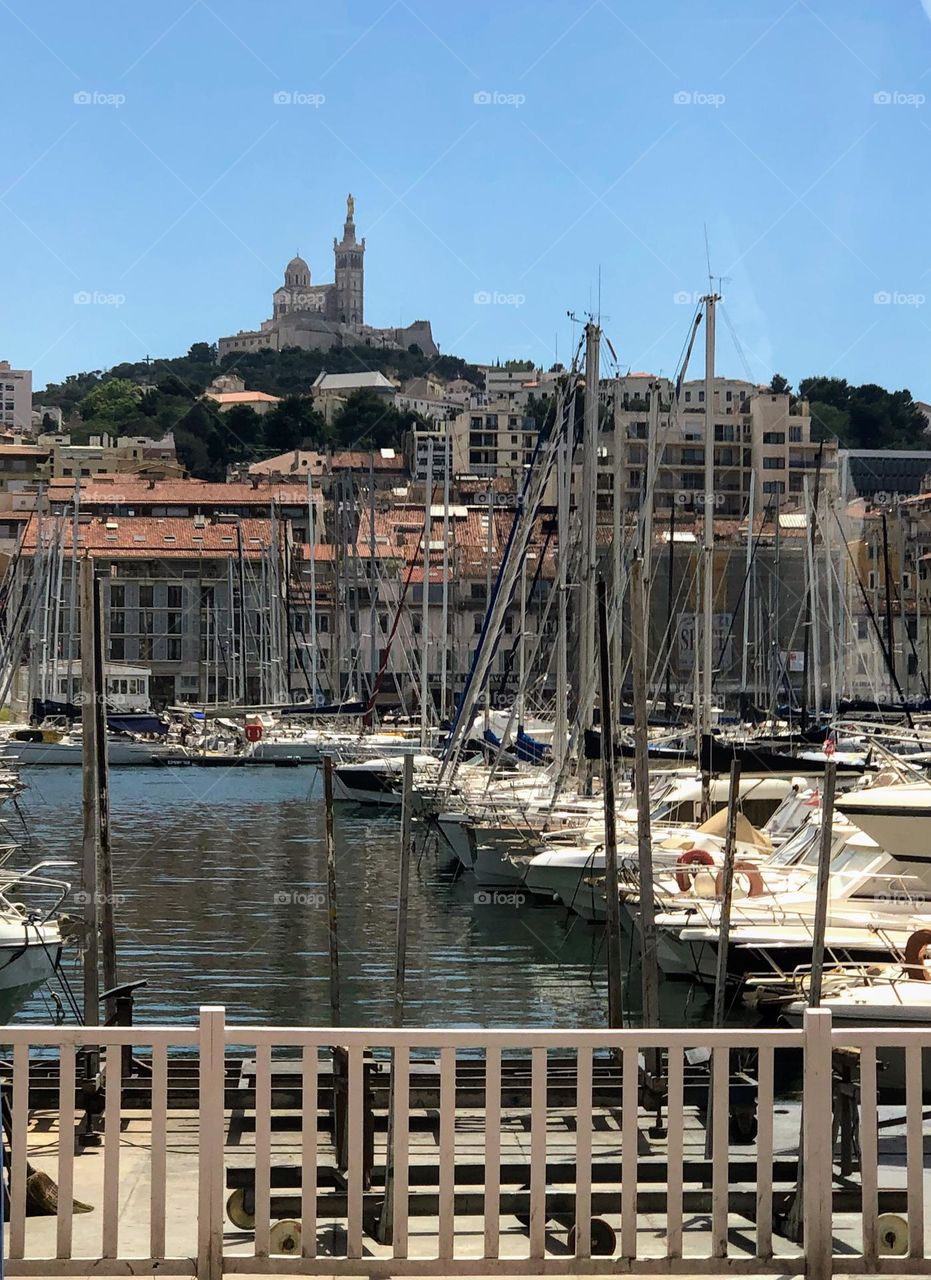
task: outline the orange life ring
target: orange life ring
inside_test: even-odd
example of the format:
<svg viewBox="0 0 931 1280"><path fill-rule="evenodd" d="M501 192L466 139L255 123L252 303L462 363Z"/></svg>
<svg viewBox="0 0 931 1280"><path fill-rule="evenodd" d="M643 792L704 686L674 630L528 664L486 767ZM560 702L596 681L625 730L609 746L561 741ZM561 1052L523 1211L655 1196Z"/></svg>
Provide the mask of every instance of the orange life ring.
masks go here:
<svg viewBox="0 0 931 1280"><path fill-rule="evenodd" d="M714 860L711 854L707 851L696 846L683 852L677 859L678 864L683 867L691 865L714 866ZM688 872L684 870L674 873L680 892L687 893L693 886L693 876Z"/></svg>
<svg viewBox="0 0 931 1280"><path fill-rule="evenodd" d="M931 972L925 967L924 960L931 947L931 929L921 929L914 932L909 938L905 947L905 968L908 977L914 980L921 981L931 980Z"/></svg>
<svg viewBox="0 0 931 1280"><path fill-rule="evenodd" d="M762 896L765 892L765 886L761 875L756 864L748 861L736 861L734 865L734 877L740 874L744 876L748 883L748 897ZM717 897L723 897L724 883L724 871L720 870L717 875L715 881L715 892Z"/></svg>

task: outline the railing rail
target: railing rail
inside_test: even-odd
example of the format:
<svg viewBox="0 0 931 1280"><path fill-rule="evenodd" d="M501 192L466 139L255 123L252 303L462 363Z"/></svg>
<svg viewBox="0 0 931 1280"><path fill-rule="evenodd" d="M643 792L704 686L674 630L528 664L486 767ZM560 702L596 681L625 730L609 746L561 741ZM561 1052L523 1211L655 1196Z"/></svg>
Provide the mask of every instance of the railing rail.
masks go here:
<svg viewBox="0 0 931 1280"><path fill-rule="evenodd" d="M0 1035L11 1126L7 1275L186 1274L217 1280L225 1274L445 1275L805 1273L820 1280L839 1272L930 1274L925 1248L924 1064L931 1051L931 1030L835 1026L826 1010L808 1011L800 1029L490 1030L275 1028L226 1024L224 1008L204 1007L197 1027L68 1028L8 1027ZM857 1178L835 1178L836 1055L855 1067L861 1160ZM102 1096L83 1080L86 1048L99 1057L103 1085L99 1145L76 1157L73 1135L87 1100ZM58 1182L58 1208L53 1217L29 1217L32 1166ZM880 1136L899 1125L904 1171L897 1188L883 1186ZM878 1085L901 1073L901 1106L881 1120ZM789 1241L781 1217L799 1196L804 1243ZM755 1050L754 1078L735 1075L736 1054ZM125 1046L145 1056L133 1077L122 1078ZM887 1214L892 1202L908 1224L905 1233ZM644 1075L659 1049L660 1080ZM696 1076L695 1050L711 1071ZM91 1204L88 1215L74 1211L74 1200ZM750 1108L756 1133L741 1129Z"/></svg>

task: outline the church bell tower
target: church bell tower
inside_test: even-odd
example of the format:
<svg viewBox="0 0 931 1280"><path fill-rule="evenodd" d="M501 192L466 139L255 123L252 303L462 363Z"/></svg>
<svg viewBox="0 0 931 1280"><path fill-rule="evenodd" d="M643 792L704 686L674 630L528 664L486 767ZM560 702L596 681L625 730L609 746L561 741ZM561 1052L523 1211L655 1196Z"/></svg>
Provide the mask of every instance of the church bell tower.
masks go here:
<svg viewBox="0 0 931 1280"><path fill-rule="evenodd" d="M335 272L335 320L346 325L359 326L363 325L364 261L365 239L357 242L354 219L354 200L351 194L347 197L346 217L341 241L334 240Z"/></svg>

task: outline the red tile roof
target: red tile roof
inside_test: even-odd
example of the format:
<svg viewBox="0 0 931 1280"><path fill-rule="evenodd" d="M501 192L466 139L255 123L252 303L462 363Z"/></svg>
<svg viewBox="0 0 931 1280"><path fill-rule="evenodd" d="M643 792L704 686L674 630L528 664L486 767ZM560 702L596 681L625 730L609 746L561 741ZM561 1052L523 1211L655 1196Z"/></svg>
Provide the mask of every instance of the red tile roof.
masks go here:
<svg viewBox="0 0 931 1280"><path fill-rule="evenodd" d="M211 507L221 510L250 505L267 509L273 500L280 500L291 506L295 501L295 488L289 484L266 484L255 486L250 483L217 483L191 479L141 480L133 476L115 475L107 479L93 478L81 482L80 505L86 508L96 505L147 506L176 506ZM74 480L70 478L54 479L48 486L48 495L51 501L69 501L73 492Z"/></svg>
<svg viewBox="0 0 931 1280"><path fill-rule="evenodd" d="M245 518L237 524L205 522L202 526L195 525L193 518L118 517L114 519L98 518L79 522L77 548L102 559L145 559L213 557L239 554L239 531L241 527L243 555L247 558L259 558L271 545L271 525L269 521ZM31 518L23 533L23 555L30 556L36 549L38 526L35 518ZM64 552L72 549L72 521L65 518L63 533Z"/></svg>

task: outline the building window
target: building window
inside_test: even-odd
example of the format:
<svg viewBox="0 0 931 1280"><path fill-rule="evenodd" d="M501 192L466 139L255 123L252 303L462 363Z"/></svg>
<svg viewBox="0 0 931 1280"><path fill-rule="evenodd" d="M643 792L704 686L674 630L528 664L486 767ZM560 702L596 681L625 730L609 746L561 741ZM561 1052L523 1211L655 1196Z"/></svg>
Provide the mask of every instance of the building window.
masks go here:
<svg viewBox="0 0 931 1280"><path fill-rule="evenodd" d="M869 635L869 618L860 616L857 620L857 636L858 640L863 641L867 640Z"/></svg>
<svg viewBox="0 0 931 1280"><path fill-rule="evenodd" d="M122 609L125 605L125 585L112 584L110 587L110 605L111 609Z"/></svg>
<svg viewBox="0 0 931 1280"><path fill-rule="evenodd" d="M785 491L785 484L781 481L768 480L763 482L762 487L763 492L767 494L783 494Z"/></svg>
<svg viewBox="0 0 931 1280"><path fill-rule="evenodd" d="M167 589L167 607L170 609L182 609L182 587L169 585Z"/></svg>
<svg viewBox="0 0 931 1280"><path fill-rule="evenodd" d="M181 639L168 639L166 642L166 661L179 662L181 659Z"/></svg>
<svg viewBox="0 0 931 1280"><path fill-rule="evenodd" d="M125 644L124 640L121 636L120 638L112 638L110 642L110 657L114 660L123 660L125 657Z"/></svg>
<svg viewBox="0 0 931 1280"><path fill-rule="evenodd" d="M777 456L765 456L763 459L763 470L784 470L784 460Z"/></svg>
<svg viewBox="0 0 931 1280"><path fill-rule="evenodd" d="M789 426L789 441L792 443L798 443L802 441L802 430L801 426Z"/></svg>
<svg viewBox="0 0 931 1280"><path fill-rule="evenodd" d="M762 443L765 445L781 445L785 443L785 433L778 431L765 431L762 436Z"/></svg>

